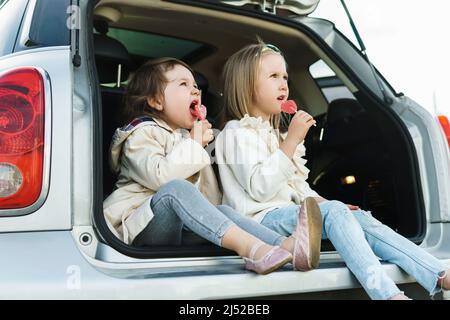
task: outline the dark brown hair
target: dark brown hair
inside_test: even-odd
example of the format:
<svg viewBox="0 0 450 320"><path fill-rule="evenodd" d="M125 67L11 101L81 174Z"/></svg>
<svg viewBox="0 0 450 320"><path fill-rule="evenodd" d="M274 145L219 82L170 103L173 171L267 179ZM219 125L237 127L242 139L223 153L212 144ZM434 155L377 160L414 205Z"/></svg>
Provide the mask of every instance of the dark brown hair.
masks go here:
<svg viewBox="0 0 450 320"><path fill-rule="evenodd" d="M165 75L166 72L172 70L177 64L185 67L193 73L193 70L184 62L175 58L167 57L163 58L153 59L140 66L134 73L130 75L129 80L125 94L123 104L124 106L122 114L125 125L126 124L135 118L141 116L148 116L154 118L160 118L160 111L150 107L147 102L147 98L155 98L162 99L164 96L164 91L168 81Z"/></svg>

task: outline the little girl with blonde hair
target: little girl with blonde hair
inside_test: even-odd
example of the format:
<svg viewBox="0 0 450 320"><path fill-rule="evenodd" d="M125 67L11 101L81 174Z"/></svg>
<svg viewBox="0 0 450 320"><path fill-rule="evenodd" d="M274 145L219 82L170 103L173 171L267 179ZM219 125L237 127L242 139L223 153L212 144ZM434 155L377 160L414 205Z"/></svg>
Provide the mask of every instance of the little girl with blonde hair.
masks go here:
<svg viewBox="0 0 450 320"><path fill-rule="evenodd" d="M310 114L300 110L293 116L286 135L279 134L281 105L289 99L288 75L285 60L279 48L261 42L244 47L229 58L223 70L224 100L227 122L216 143L216 153L223 190L223 203L232 207L243 215L251 217L263 225L282 235L297 234L296 241L291 241L291 246L300 246L294 242L303 241L314 243L311 233L316 234L318 220L314 207L310 204L311 199L318 204L323 223L321 232L322 238L330 240L342 258L372 299L408 299L384 271L378 258L396 264L412 276L433 295L442 288L450 290L450 280L446 266L432 255L372 217L371 213L353 205L348 205L336 200L330 201L323 198L310 188L306 180L309 172L306 166L304 140L309 128L316 123ZM313 250L319 245L315 242L309 253L318 254ZM309 210L298 209L300 204L302 208L310 206Z"/></svg>

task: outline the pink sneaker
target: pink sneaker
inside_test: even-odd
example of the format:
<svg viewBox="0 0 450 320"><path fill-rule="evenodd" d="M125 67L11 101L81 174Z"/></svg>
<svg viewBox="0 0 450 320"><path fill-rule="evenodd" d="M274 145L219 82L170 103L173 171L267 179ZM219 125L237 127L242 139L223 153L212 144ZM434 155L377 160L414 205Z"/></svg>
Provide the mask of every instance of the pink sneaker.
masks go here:
<svg viewBox="0 0 450 320"><path fill-rule="evenodd" d="M296 228L292 235L295 239L295 242L293 254L293 264L295 270L304 271L308 271L319 266L321 244L322 232L322 219L320 209L315 199L311 197L307 197L304 201L300 208Z"/></svg>
<svg viewBox="0 0 450 320"><path fill-rule="evenodd" d="M249 255L250 258L243 257L246 263L244 267L248 270L253 271L259 274L265 275L281 267L292 260L292 256L290 252L278 246L274 246L271 250L258 260L253 260L256 251L266 243L260 242L253 246Z"/></svg>

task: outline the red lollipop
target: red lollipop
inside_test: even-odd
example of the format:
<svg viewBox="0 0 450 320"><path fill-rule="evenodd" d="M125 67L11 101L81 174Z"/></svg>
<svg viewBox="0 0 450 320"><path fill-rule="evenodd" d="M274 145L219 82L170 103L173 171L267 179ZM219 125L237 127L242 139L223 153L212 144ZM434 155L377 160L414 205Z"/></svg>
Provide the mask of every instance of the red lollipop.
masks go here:
<svg viewBox="0 0 450 320"><path fill-rule="evenodd" d="M295 102L296 101L290 100L285 101L287 102L282 103L281 107L281 111L290 114L295 114L297 111L297 106Z"/></svg>
<svg viewBox="0 0 450 320"><path fill-rule="evenodd" d="M286 102L282 103L281 107L281 111L290 114L294 114L297 112L297 108L298 109L296 104L295 101L291 100L287 100ZM313 126L316 126L316 124L313 124Z"/></svg>

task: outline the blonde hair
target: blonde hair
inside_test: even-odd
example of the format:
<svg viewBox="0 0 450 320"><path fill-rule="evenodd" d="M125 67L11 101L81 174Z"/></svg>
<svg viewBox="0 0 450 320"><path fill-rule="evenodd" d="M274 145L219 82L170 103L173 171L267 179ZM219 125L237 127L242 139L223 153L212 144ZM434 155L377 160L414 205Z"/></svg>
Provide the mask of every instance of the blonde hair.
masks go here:
<svg viewBox="0 0 450 320"><path fill-rule="evenodd" d="M250 114L249 109L255 96L256 88L256 81L262 56L269 54L282 54L280 50L274 46L266 44L258 38L258 43L248 45L235 53L226 61L222 75L225 112L221 127L222 129L227 121L243 118L245 114ZM274 129L279 129L280 125L280 115L274 115L270 117L270 123Z"/></svg>

